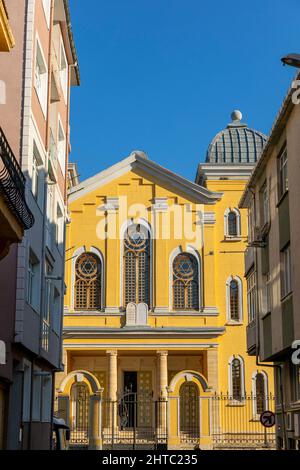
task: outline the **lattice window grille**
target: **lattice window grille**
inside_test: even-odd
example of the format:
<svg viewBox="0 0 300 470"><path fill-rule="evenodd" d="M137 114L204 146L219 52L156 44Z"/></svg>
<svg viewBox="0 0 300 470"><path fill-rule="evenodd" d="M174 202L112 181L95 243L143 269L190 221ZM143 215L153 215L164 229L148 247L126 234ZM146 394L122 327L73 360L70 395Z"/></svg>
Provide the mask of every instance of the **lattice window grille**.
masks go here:
<svg viewBox="0 0 300 470"><path fill-rule="evenodd" d="M241 400L242 398L242 374L241 361L237 358L232 361L232 366L231 364L232 370L232 398L235 400Z"/></svg>
<svg viewBox="0 0 300 470"><path fill-rule="evenodd" d="M199 292L198 269L198 263L194 256L186 253L182 253L176 257L173 263L173 308L176 310L182 309L189 310L199 310Z"/></svg>
<svg viewBox="0 0 300 470"><path fill-rule="evenodd" d="M85 253L78 258L75 269L76 273L75 286L75 310L96 310L101 308L101 263L97 256L91 253Z"/></svg>
<svg viewBox="0 0 300 470"><path fill-rule="evenodd" d="M139 225L133 225L128 228L124 241L124 259L125 263L124 281L125 279L124 293L125 307L129 302L138 303L146 303L150 308L150 241L149 232L143 227Z"/></svg>
<svg viewBox="0 0 300 470"><path fill-rule="evenodd" d="M230 283L230 319L237 321L239 321L240 317L239 310L239 286L237 281L233 279Z"/></svg>
<svg viewBox="0 0 300 470"><path fill-rule="evenodd" d="M237 236L238 234L238 224L237 215L235 212L231 211L228 215L228 235L231 236Z"/></svg>

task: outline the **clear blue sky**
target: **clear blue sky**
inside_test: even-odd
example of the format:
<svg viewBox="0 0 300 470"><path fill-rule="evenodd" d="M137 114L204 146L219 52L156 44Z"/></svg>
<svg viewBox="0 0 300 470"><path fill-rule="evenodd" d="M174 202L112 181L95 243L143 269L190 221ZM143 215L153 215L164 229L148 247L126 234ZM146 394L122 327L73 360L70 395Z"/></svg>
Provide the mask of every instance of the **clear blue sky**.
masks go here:
<svg viewBox="0 0 300 470"><path fill-rule="evenodd" d="M248 125L268 133L296 70L281 65L280 57L290 52L300 52L299 22L300 12L300 0L227 0L71 0L72 23L79 57L82 81L81 87L72 89L71 132L72 151L71 160L77 162L82 180L117 162L136 149L144 150L151 159L194 181L197 164L204 160L209 141L229 122L231 111L236 108L241 110Z"/></svg>

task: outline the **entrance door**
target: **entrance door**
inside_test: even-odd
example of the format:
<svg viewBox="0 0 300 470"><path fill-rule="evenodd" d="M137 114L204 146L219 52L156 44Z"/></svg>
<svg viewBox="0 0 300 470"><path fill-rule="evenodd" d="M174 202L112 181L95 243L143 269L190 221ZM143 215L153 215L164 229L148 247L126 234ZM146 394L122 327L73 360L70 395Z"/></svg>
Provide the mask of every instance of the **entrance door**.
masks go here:
<svg viewBox="0 0 300 470"><path fill-rule="evenodd" d="M137 425L137 391L138 381L137 372L133 371L125 371L124 374L124 383L123 398L121 402L121 424L123 428L135 428Z"/></svg>
<svg viewBox="0 0 300 470"><path fill-rule="evenodd" d="M138 383L137 376L137 372L130 372L126 371L125 373L124 371L124 394L128 393L137 393L137 381Z"/></svg>
<svg viewBox="0 0 300 470"><path fill-rule="evenodd" d="M191 382L187 382L182 385L180 389L180 429L181 441L186 442L192 442L199 438L199 403L198 390L196 385Z"/></svg>

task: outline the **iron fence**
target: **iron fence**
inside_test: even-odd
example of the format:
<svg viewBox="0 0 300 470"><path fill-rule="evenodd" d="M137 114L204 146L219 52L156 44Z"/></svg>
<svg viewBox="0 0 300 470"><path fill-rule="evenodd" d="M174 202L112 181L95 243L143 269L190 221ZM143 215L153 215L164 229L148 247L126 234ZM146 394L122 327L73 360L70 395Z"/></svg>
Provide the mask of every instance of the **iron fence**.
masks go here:
<svg viewBox="0 0 300 470"><path fill-rule="evenodd" d="M271 394L264 396L256 396L252 394L246 394L237 399L227 394L215 394L211 400L211 424L214 447L243 448L274 448L276 443L275 428L264 428L260 421L260 414L264 411L269 410L275 412L275 397Z"/></svg>
<svg viewBox="0 0 300 470"><path fill-rule="evenodd" d="M150 394L127 393L123 395L116 401L101 399L101 435L104 450L112 450L143 449L148 450L168 447L169 434L174 420L178 420L177 432L182 448L191 448L199 444L199 440L203 436L203 403L208 401L207 427L214 449L224 449L275 448L276 441L275 434L275 428L268 429L263 427L260 421L260 413L266 410L275 411L275 397L271 394L263 397L250 394L234 398L228 394L216 394L211 397L204 397L194 396L190 391L184 395L167 400L161 399L157 400ZM71 401L71 443L73 447L88 446L89 442L89 396L84 389L79 388ZM175 409L177 414L173 415Z"/></svg>

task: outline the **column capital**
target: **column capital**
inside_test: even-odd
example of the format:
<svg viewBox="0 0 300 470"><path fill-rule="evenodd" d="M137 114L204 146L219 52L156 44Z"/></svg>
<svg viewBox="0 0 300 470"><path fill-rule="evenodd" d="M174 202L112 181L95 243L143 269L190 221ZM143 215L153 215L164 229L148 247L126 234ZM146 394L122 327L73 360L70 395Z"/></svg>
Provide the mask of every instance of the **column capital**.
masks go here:
<svg viewBox="0 0 300 470"><path fill-rule="evenodd" d="M116 356L118 355L118 351L116 350L106 350L106 354L109 356Z"/></svg>
<svg viewBox="0 0 300 470"><path fill-rule="evenodd" d="M168 351L163 350L165 351L156 351L156 354L159 356L168 356Z"/></svg>

